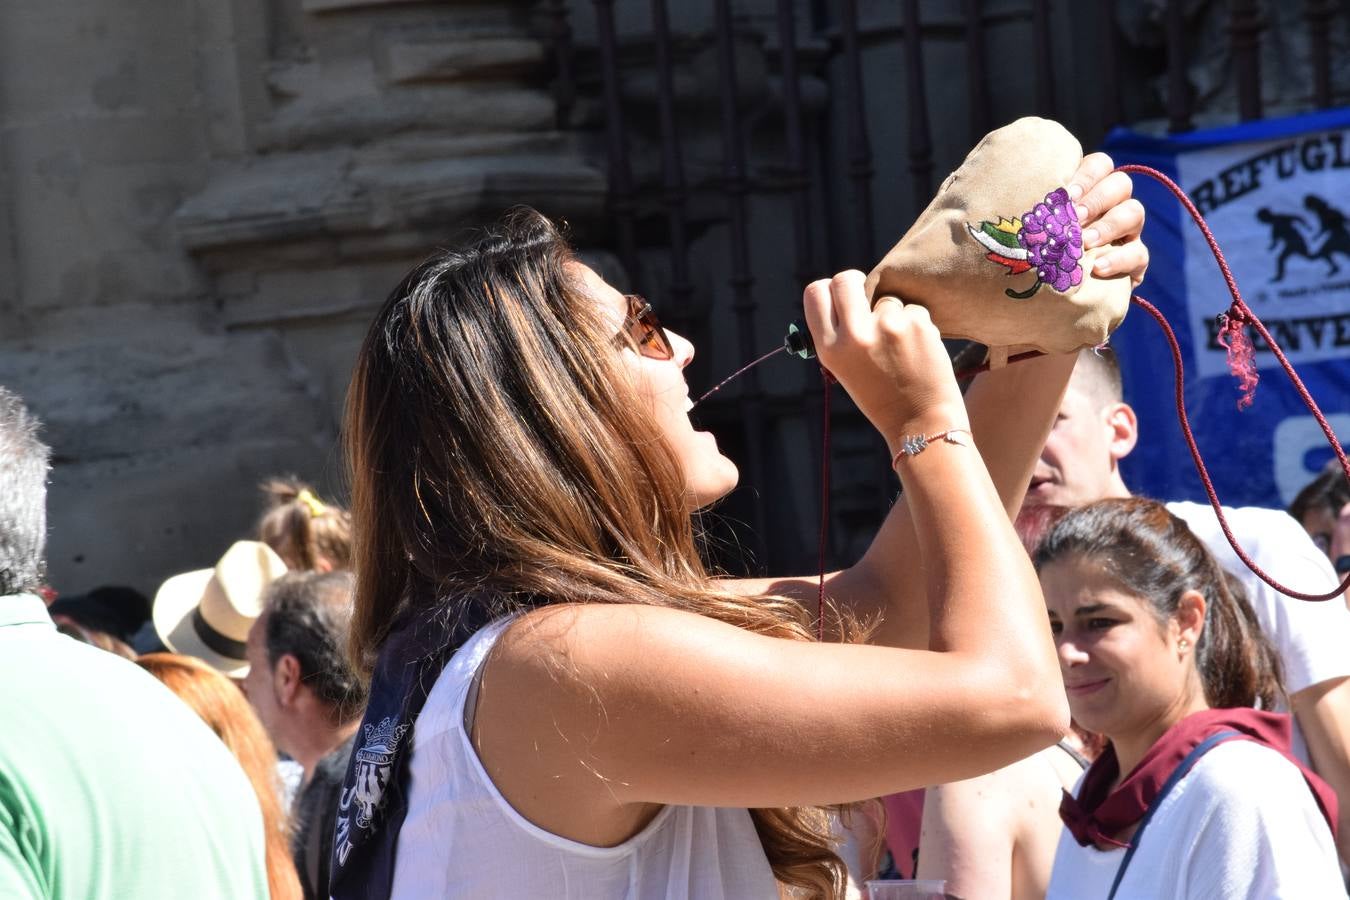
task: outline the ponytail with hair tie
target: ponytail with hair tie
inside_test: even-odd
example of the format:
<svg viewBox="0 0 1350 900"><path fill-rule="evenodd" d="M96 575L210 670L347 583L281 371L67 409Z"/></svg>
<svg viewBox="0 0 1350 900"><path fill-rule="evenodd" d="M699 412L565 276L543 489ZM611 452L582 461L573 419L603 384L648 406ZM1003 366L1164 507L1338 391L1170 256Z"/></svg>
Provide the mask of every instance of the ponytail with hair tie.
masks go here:
<svg viewBox="0 0 1350 900"><path fill-rule="evenodd" d="M313 493L310 489L306 488L299 491L295 499L299 503L305 506L309 512L310 518L318 518L322 516L327 512L327 508Z"/></svg>
<svg viewBox="0 0 1350 900"><path fill-rule="evenodd" d="M314 489L295 477L270 478L260 486L268 501L268 508L259 521L257 528L258 537L280 555L290 569L305 571L349 570L351 563L351 516L343 507L320 500Z"/></svg>

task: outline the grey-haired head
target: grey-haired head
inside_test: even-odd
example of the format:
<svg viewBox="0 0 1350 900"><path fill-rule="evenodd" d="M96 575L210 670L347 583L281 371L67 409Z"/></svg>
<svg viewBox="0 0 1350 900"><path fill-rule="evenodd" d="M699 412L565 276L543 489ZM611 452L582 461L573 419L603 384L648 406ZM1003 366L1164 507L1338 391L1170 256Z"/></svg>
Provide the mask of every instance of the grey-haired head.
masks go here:
<svg viewBox="0 0 1350 900"><path fill-rule="evenodd" d="M0 386L0 596L36 591L42 584L45 574L46 488L51 450L39 439L40 423L16 394Z"/></svg>

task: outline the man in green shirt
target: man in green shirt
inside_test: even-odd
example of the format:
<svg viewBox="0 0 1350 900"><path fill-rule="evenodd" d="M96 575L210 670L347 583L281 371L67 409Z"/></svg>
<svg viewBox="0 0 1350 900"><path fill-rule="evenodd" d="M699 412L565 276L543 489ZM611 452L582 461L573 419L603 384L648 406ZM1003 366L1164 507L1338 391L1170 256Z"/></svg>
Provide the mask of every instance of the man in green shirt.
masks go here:
<svg viewBox="0 0 1350 900"><path fill-rule="evenodd" d="M58 634L36 590L43 579L46 480L49 452L37 436L38 425L17 396L0 387L0 897L33 900L191 897L195 900L244 900L267 897L261 813L251 786L225 745L192 711L151 676L126 660Z"/></svg>

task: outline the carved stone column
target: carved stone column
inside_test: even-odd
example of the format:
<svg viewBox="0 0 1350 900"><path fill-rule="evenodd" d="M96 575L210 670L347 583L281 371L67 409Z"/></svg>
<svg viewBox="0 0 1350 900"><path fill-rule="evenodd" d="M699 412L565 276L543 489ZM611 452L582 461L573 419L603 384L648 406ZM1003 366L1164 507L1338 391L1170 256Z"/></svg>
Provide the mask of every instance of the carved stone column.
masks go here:
<svg viewBox="0 0 1350 900"><path fill-rule="evenodd" d="M550 64L546 24L531 17L533 4L418 4L388 0L271 0L272 56L266 67L267 104L249 111L250 150L224 162L204 189L184 202L174 218L185 246L214 271L345 262L407 254L434 243L452 229L514 203L531 203L572 218L597 215L605 187L599 171L581 161L566 135L554 131L555 105L545 83Z"/></svg>
<svg viewBox="0 0 1350 900"><path fill-rule="evenodd" d="M397 2L390 0L134 0L5 0L0 15L0 310L0 383L21 392L43 419L56 454L50 505L52 583L67 593L118 582L150 591L175 571L211 565L233 540L250 534L260 508L256 485L264 476L295 471L332 496L340 486L339 413L354 354L373 311L412 262L511 203L531 203L576 222L601 214L603 174L582 161L570 135L556 131L547 22L531 2Z"/></svg>

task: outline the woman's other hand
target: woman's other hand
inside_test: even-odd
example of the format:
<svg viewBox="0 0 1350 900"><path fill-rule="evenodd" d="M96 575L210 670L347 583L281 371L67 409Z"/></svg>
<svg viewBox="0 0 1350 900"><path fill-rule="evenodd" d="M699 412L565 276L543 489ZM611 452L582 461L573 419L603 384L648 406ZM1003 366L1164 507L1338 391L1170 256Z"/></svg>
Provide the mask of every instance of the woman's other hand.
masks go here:
<svg viewBox="0 0 1350 900"><path fill-rule="evenodd" d="M872 307L864 290L865 275L851 269L807 286L804 296L805 315L822 365L838 380L895 452L904 436L957 427L967 427L965 409L944 345L925 308L884 296Z"/></svg>
<svg viewBox="0 0 1350 900"><path fill-rule="evenodd" d="M1108 246L1095 260L1093 274L1098 277L1111 277L1128 273L1133 287L1137 287L1144 278L1149 260L1148 251L1140 238L1145 220L1144 206L1132 196L1132 181L1128 174L1117 171L1109 155L1098 152L1085 156L1067 186L1083 229L1083 245L1085 250Z"/></svg>

